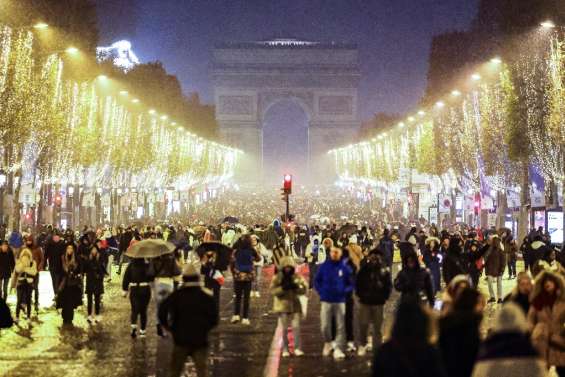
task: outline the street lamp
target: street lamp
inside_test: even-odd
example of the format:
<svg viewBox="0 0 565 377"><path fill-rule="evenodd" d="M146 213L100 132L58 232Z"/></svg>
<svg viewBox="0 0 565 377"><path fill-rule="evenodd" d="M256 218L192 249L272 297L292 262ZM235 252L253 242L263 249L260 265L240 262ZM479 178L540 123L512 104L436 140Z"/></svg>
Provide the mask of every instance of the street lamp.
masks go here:
<svg viewBox="0 0 565 377"><path fill-rule="evenodd" d="M554 22L550 20L547 20L540 23L540 26L547 29L551 29L556 27L556 26Z"/></svg>
<svg viewBox="0 0 565 377"><path fill-rule="evenodd" d="M41 30L46 29L50 26L46 23L42 22L38 22L32 27L38 30Z"/></svg>

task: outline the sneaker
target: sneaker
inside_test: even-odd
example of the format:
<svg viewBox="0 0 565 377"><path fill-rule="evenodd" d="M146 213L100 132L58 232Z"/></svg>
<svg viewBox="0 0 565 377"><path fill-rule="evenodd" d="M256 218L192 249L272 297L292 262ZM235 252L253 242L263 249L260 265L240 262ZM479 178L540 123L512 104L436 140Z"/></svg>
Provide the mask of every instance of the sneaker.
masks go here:
<svg viewBox="0 0 565 377"><path fill-rule="evenodd" d="M332 352L333 348L331 343L325 343L323 349L322 353L324 357L330 356L331 352Z"/></svg>
<svg viewBox="0 0 565 377"><path fill-rule="evenodd" d="M346 355L338 348L336 348L333 353L333 358L336 360L342 360L346 358Z"/></svg>
<svg viewBox="0 0 565 377"><path fill-rule="evenodd" d="M354 352L356 351L356 347L354 342L351 341L347 343L347 352Z"/></svg>
<svg viewBox="0 0 565 377"><path fill-rule="evenodd" d="M288 358L290 355L290 354L288 350L284 350L282 353L282 357L284 358Z"/></svg>
<svg viewBox="0 0 565 377"><path fill-rule="evenodd" d="M232 315L231 322L233 324L238 323L240 320L240 316L238 315L234 315L233 317Z"/></svg>
<svg viewBox="0 0 565 377"><path fill-rule="evenodd" d="M494 303L496 302L496 299L492 297L487 301L487 304Z"/></svg>
<svg viewBox="0 0 565 377"><path fill-rule="evenodd" d="M250 320L246 318L242 319L241 323L243 324L241 325L250 325Z"/></svg>
<svg viewBox="0 0 565 377"><path fill-rule="evenodd" d="M361 345L358 347L357 354L359 357L363 357L366 356L367 350L368 349L364 346Z"/></svg>
<svg viewBox="0 0 565 377"><path fill-rule="evenodd" d="M87 318L87 322L90 323L91 323L95 320L94 319L90 314Z"/></svg>
<svg viewBox="0 0 565 377"><path fill-rule="evenodd" d="M255 293L255 297L258 298L262 297L261 296L259 291L256 291Z"/></svg>
<svg viewBox="0 0 565 377"><path fill-rule="evenodd" d="M300 349L295 349L294 354L295 356L300 357L305 355L305 353Z"/></svg>
<svg viewBox="0 0 565 377"><path fill-rule="evenodd" d="M146 334L146 330L142 329L141 331L140 329L140 338L145 338Z"/></svg>
<svg viewBox="0 0 565 377"><path fill-rule="evenodd" d="M136 338L137 336L137 331L136 326L132 326L131 331L131 336L132 338Z"/></svg>

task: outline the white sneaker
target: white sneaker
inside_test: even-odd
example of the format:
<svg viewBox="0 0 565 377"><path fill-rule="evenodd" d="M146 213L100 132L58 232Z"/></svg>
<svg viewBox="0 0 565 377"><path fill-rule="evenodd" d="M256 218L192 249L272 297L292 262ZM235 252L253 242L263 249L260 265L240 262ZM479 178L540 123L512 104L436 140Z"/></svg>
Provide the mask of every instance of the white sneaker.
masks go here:
<svg viewBox="0 0 565 377"><path fill-rule="evenodd" d="M356 347L354 342L351 341L347 343L347 352L352 352L356 351Z"/></svg>
<svg viewBox="0 0 565 377"><path fill-rule="evenodd" d="M305 353L301 350L299 349L295 349L294 354L295 356L299 357L305 355Z"/></svg>
<svg viewBox="0 0 565 377"><path fill-rule="evenodd" d="M262 297L261 296L259 291L256 291L255 293L255 297L258 298Z"/></svg>
<svg viewBox="0 0 565 377"><path fill-rule="evenodd" d="M140 330L139 335L140 333L140 338L145 338L146 334L146 330Z"/></svg>
<svg viewBox="0 0 565 377"><path fill-rule="evenodd" d="M240 320L240 316L238 315L234 315L233 317L232 315L231 322L233 324L238 323Z"/></svg>
<svg viewBox="0 0 565 377"><path fill-rule="evenodd" d="M361 357L363 357L365 356L367 352L367 348L365 346L361 345L358 348L357 355Z"/></svg>
<svg viewBox="0 0 565 377"><path fill-rule="evenodd" d="M335 360L342 360L346 358L346 355L338 348L337 348L334 350L333 357Z"/></svg>
<svg viewBox="0 0 565 377"><path fill-rule="evenodd" d="M250 325L250 320L246 318L242 319L241 323L243 324L241 325Z"/></svg>
<svg viewBox="0 0 565 377"><path fill-rule="evenodd" d="M330 356L331 352L332 352L333 348L331 343L325 343L323 348L323 352L322 353L324 357Z"/></svg>
<svg viewBox="0 0 565 377"><path fill-rule="evenodd" d="M290 355L289 351L286 350L282 352L282 357L284 358L288 358Z"/></svg>

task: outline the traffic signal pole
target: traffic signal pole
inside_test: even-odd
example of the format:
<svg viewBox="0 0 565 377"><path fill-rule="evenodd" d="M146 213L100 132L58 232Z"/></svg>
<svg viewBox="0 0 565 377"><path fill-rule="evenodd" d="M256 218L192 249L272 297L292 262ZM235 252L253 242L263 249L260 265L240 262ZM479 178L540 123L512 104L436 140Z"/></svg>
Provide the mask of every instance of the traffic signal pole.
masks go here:
<svg viewBox="0 0 565 377"><path fill-rule="evenodd" d="M285 194L286 209L285 213L285 217L286 221L289 221L290 212L289 207L289 194Z"/></svg>

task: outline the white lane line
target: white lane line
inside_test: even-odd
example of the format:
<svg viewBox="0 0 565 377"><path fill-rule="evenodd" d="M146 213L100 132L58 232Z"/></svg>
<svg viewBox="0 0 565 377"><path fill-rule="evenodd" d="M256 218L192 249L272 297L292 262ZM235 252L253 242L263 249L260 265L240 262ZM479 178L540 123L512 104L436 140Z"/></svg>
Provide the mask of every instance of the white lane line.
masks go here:
<svg viewBox="0 0 565 377"><path fill-rule="evenodd" d="M280 325L277 320L277 326L273 336L269 352L263 373L263 377L277 377L279 369L281 352L282 348L282 329Z"/></svg>

